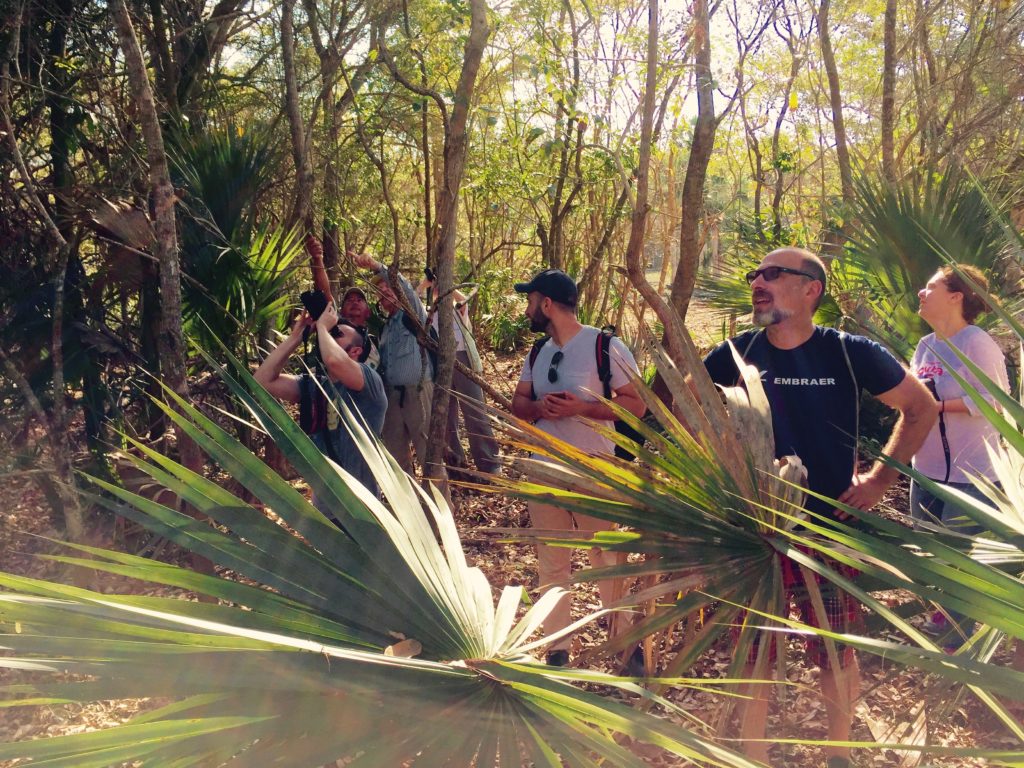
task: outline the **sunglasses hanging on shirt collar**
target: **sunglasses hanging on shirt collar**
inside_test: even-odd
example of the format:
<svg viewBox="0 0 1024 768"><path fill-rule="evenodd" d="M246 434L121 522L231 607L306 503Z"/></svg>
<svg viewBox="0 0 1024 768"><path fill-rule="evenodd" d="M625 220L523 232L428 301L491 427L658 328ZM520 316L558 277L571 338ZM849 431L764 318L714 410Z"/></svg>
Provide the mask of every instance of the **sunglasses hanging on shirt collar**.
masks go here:
<svg viewBox="0 0 1024 768"><path fill-rule="evenodd" d="M555 352L552 358L548 373L548 379L549 383L556 383L558 380L558 375L557 368L563 358L563 351L560 350Z"/></svg>

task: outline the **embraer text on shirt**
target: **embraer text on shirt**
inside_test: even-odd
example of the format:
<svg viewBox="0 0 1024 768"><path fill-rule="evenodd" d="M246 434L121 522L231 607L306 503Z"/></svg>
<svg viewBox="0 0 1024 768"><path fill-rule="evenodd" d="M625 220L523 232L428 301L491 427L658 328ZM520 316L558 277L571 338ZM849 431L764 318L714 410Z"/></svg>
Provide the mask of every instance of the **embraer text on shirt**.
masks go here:
<svg viewBox="0 0 1024 768"><path fill-rule="evenodd" d="M772 382L777 385L790 386L833 386L837 383L835 378L793 378L775 377Z"/></svg>

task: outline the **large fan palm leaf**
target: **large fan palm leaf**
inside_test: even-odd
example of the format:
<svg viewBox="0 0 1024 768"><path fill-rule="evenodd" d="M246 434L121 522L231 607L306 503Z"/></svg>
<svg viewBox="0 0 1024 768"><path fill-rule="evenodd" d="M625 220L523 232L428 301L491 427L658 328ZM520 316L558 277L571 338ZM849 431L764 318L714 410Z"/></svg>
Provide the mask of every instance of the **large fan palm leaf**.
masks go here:
<svg viewBox="0 0 1024 768"><path fill-rule="evenodd" d="M971 501L971 515L1006 542L992 546L969 539L952 544L933 533L839 505L859 522L856 526L822 521L799 507L799 478L787 477L773 462L769 412L756 369L738 362L748 394L724 388L732 418L712 436L692 430L696 416L681 422L638 384L661 429L656 431L610 403L617 415L639 429L648 447L640 447L610 429L597 429L640 457L636 464L605 456L578 457L569 446L517 420L508 429L545 461L521 463L530 483L505 482L508 491L526 499L557 505L636 529L584 537L568 532L524 534L554 545L605 548L644 556L619 566L578 572L576 580L648 576L639 592L621 600L621 606L655 603L656 607L605 648L615 651L693 617L699 611L713 611L700 630L675 643L667 674L681 674L733 626L740 625L730 676L738 676L757 633L796 626L788 617L780 568L784 559L851 593L913 643L894 654L892 644L825 631L826 649L835 640L928 669L975 686L974 690L1022 740L1024 733L987 689L1021 699L1020 689L1006 683L1005 670L964 656L948 657L927 637L837 570L835 562L854 567L876 584L907 589L922 599L962 612L1010 636L1024 639L1024 582L994 565L1020 561L1021 532L994 515L989 505ZM1024 451L1017 425L1024 422L1024 408L992 383L993 393L1009 416L998 425L1012 451ZM680 413L701 408L715 413L721 404L717 396L697 404L689 387L672 375L664 377ZM1007 471L1004 480L1009 486L996 503L1008 507L1022 482ZM693 354L688 362L698 389L711 387L700 361ZM925 485L942 497L942 488L923 480ZM711 446L731 442L726 451ZM768 661L763 653L755 669Z"/></svg>
<svg viewBox="0 0 1024 768"><path fill-rule="evenodd" d="M153 765L317 766L344 757L350 766L643 765L620 741L627 736L704 765L749 766L751 762L669 721L584 691L573 680L618 686L678 715L671 704L626 681L600 674L546 668L526 655L541 642L534 632L560 595L552 591L528 609L521 605L522 588L505 587L496 602L484 575L465 560L451 514L440 495L425 492L411 481L351 412L342 414L383 488L385 504L320 454L279 405L236 362L221 374L235 394L313 488L321 508L331 509L343 527L337 527L214 421L178 398L166 413L222 469L263 502L254 507L216 484L138 443L136 463L215 525L98 480L95 500L234 572L234 578L205 574L83 545L69 545L58 561L208 595L216 604L162 596L115 595L0 573L0 629L6 650L0 666L29 675L3 688L2 706L45 706L113 699L158 697L171 703L138 716L125 725L95 732L0 745L0 760L29 757L38 765L107 765L134 760Z"/></svg>

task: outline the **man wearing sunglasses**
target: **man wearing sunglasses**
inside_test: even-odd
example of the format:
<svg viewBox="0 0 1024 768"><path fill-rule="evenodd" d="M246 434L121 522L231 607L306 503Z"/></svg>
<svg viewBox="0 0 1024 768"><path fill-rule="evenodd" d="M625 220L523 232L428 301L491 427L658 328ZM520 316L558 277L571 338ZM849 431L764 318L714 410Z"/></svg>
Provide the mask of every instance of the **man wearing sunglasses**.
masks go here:
<svg viewBox="0 0 1024 768"><path fill-rule="evenodd" d="M857 472L857 438L861 392L865 390L900 414L884 453L908 465L937 417L936 403L926 388L885 349L869 339L814 325L813 317L824 296L826 276L823 263L816 254L794 247L773 251L745 277L751 287L752 319L757 328L730 340L745 361L758 367L772 414L777 458L798 455L808 471L807 488L857 509L868 510L875 506L899 473L877 461L867 473ZM859 669L851 647L839 653L844 674L831 673L827 654L819 641L807 641L808 652L822 668L821 683L829 724L829 741L849 741L853 707L860 690ZM856 631L861 609L856 600L826 581L819 585L830 627L837 632ZM740 716L742 739L765 739L769 689L753 685ZM739 374L728 344L721 344L703 360L713 382L722 386L738 386ZM794 568L783 579L806 624L824 626L813 609L800 571ZM849 515L818 499L808 498L806 508L834 519L854 524ZM828 747L828 768L849 766L849 748ZM747 755L768 762L767 742L747 741ZM828 562L833 569L842 570L838 563Z"/></svg>
<svg viewBox="0 0 1024 768"><path fill-rule="evenodd" d="M610 408L599 400L604 386L598 374L596 348L600 329L580 324L576 315L578 295L576 283L562 270L550 269L537 274L530 282L515 284L515 291L527 294L526 316L530 321L532 331L550 335L532 361L527 357L513 397L512 412L518 417L535 423L538 428L589 454L613 454L614 443L593 430L592 423L597 422L611 428L615 417ZM631 353L619 338L610 339L611 388L615 402L639 417L643 415L645 408L626 371L637 374L637 366ZM611 523L545 504L530 502L528 508L534 528L588 534L613 528ZM539 582L542 587L565 582L570 578L572 549L542 545L537 548ZM562 599L544 624L545 634L553 633L571 624L569 599ZM570 637L557 641L547 654L548 663L560 666L569 661ZM591 563L597 567L617 564L616 554L593 548L590 552ZM615 601L615 580L597 582L603 604Z"/></svg>

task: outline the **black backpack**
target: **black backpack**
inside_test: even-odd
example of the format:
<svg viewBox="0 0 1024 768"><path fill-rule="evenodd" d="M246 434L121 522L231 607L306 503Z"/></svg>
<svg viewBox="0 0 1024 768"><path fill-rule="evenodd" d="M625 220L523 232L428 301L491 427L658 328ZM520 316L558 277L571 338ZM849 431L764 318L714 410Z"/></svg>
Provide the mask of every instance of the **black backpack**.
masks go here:
<svg viewBox="0 0 1024 768"><path fill-rule="evenodd" d="M602 328L596 338L595 347L595 358L598 376L603 385L603 395L607 400L612 398L611 380L612 376L610 361L610 348L611 340L615 335L615 327L610 325ZM615 431L641 445L644 441L643 435L623 420L614 420ZM545 335L535 341L530 351L528 360L531 371L534 363L542 347L550 340L550 336ZM633 461L636 455L616 444L614 453L616 457L629 461ZM531 397L536 400L535 391Z"/></svg>

